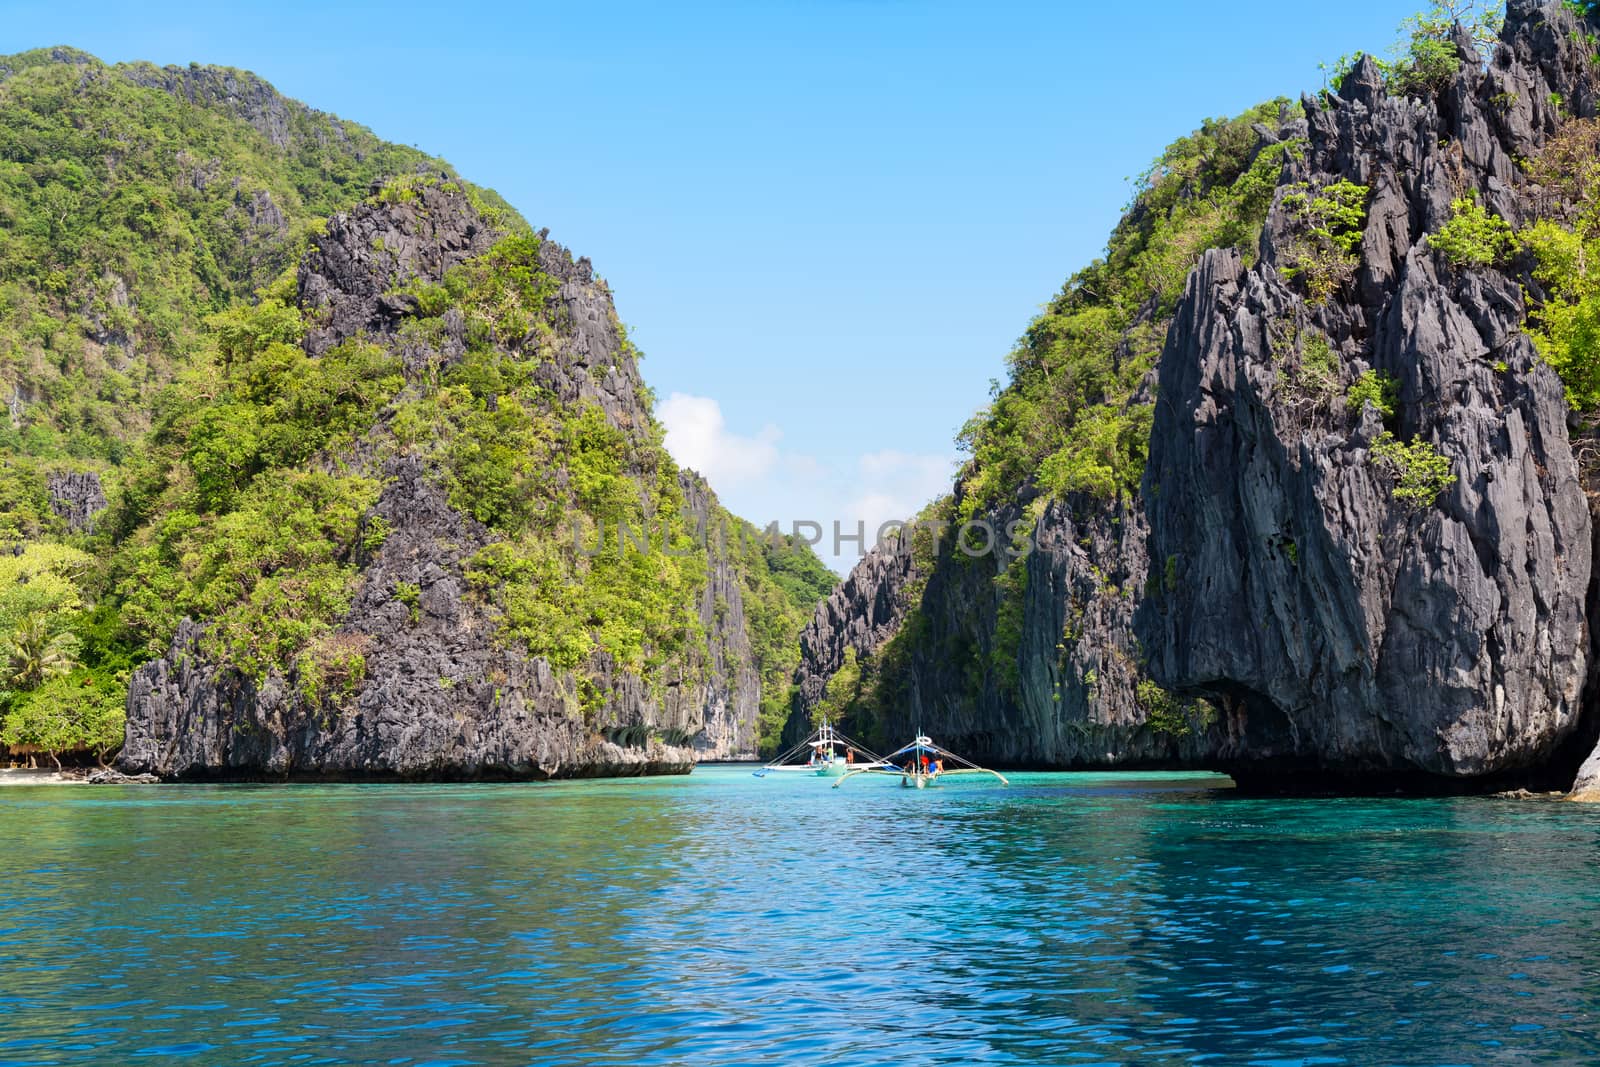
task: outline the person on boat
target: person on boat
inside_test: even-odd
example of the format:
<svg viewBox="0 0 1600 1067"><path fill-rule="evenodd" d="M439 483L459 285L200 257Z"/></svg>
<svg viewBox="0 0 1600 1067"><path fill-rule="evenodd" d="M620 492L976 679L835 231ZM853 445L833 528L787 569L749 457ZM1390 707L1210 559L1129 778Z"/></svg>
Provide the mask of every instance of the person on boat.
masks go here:
<svg viewBox="0 0 1600 1067"><path fill-rule="evenodd" d="M942 756L935 758L933 762L933 773L936 775L944 773L944 762Z"/></svg>
<svg viewBox="0 0 1600 1067"><path fill-rule="evenodd" d="M856 752L854 748L847 747L845 760L847 764L854 764L856 759Z"/></svg>

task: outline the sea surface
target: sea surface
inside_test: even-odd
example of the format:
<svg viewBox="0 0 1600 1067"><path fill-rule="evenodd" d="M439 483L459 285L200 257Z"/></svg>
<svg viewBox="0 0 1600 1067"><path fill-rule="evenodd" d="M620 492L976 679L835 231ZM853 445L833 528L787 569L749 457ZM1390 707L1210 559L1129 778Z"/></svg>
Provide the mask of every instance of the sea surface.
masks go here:
<svg viewBox="0 0 1600 1067"><path fill-rule="evenodd" d="M332 786L18 787L0 793L0 1063L779 1064L1502 1064L1600 1062L1600 810L1546 799L1274 800L1240 797L1224 779L1201 775L1015 775L1009 788L972 780L921 793L884 781L757 777L723 766L675 779L488 786Z"/></svg>

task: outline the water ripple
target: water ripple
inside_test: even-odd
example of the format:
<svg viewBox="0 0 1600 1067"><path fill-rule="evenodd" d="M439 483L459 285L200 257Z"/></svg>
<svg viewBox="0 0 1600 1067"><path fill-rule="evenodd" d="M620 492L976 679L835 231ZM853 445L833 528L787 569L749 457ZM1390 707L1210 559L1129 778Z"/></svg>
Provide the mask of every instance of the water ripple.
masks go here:
<svg viewBox="0 0 1600 1067"><path fill-rule="evenodd" d="M812 779L756 780L741 770L703 769L690 779L510 787L182 787L154 791L9 789L0 803L0 837L23 844L0 855L0 1065L122 1062L289 1063L837 1064L894 1061L935 1064L1292 1064L1592 1062L1598 1058L1600 812L1572 805L1484 800L1253 801L1195 776L1020 775L1010 790L969 783L928 795L865 783L835 791Z"/></svg>

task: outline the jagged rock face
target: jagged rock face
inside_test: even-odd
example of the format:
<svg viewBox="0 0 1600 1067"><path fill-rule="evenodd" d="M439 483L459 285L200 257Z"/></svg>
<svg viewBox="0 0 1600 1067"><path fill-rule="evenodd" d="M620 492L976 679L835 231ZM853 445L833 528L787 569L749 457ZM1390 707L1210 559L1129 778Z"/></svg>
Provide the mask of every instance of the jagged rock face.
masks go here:
<svg viewBox="0 0 1600 1067"><path fill-rule="evenodd" d="M459 514L413 460L393 462L377 511L394 529L363 570L361 587L341 631L364 649L370 676L352 703L344 708L310 707L298 697L293 679L272 675L259 687L236 673L207 664L199 651L200 626L185 620L167 657L144 666L131 681L126 742L118 764L124 771L182 778L240 775L433 778L529 778L681 772L692 766L693 753L654 742L647 748L625 748L598 738L575 710L572 690L547 667L491 640L496 622L467 592L462 564L490 538L482 527ZM396 581L409 581L421 589L416 614L391 594Z"/></svg>
<svg viewBox="0 0 1600 1067"><path fill-rule="evenodd" d="M573 685L539 661L492 640L497 621L467 590L463 564L494 535L457 511L414 459L391 461L376 513L393 527L379 552L363 566L360 589L340 632L364 651L370 677L345 708L309 707L296 696L295 680L274 675L260 686L206 663L198 650L200 626L185 621L168 656L141 669L131 683L127 740L119 764L125 771L183 778L253 775L456 779L615 776L688 772L697 759L753 757L760 680L750 660L738 579L725 557L715 558L700 608L709 641L710 682L672 684L658 701L635 676L602 671L605 700L597 718L613 725L644 724L681 731L694 739L687 745L624 746L605 740L579 712ZM421 590L415 615L391 593L401 581ZM693 509L709 510L711 501L702 483L685 478ZM729 606L720 619L712 607L720 595Z"/></svg>
<svg viewBox="0 0 1600 1067"><path fill-rule="evenodd" d="M405 278L438 284L450 268L488 250L500 235L486 225L464 196L437 185L422 185L410 199L386 204L367 203L329 220L326 235L315 241L299 271L299 300L318 325L307 334L306 349L315 356L360 333L379 339L393 332L404 317L415 310L415 301L402 295L386 296Z"/></svg>
<svg viewBox="0 0 1600 1067"><path fill-rule="evenodd" d="M211 66L162 67L140 62L126 68L125 77L142 87L159 89L190 103L234 116L248 123L278 148L289 148L295 139L294 120L296 114L316 114L312 110L281 96L270 84L248 72ZM326 128L337 136L338 124L332 123Z"/></svg>
<svg viewBox="0 0 1600 1067"><path fill-rule="evenodd" d="M796 743L809 731L810 711L823 699L828 680L842 667L848 648L866 656L875 653L902 628L908 608L908 585L918 577L909 539L902 534L874 547L852 570L845 580L817 607L814 617L801 634L802 659L796 675L795 713L786 728L785 742Z"/></svg>
<svg viewBox="0 0 1600 1067"><path fill-rule="evenodd" d="M758 744L756 733L761 693L761 676L755 665L745 615L743 583L724 541L708 534L705 539L708 556L708 579L698 605L699 618L709 640L701 674L706 682L670 685L662 710L664 725L679 727L694 735L693 745L699 758L709 760L754 759ZM696 529L712 531L716 524L714 498L705 482L690 472L681 472L680 479Z"/></svg>
<svg viewBox="0 0 1600 1067"><path fill-rule="evenodd" d="M88 336L101 346L116 346L126 351L132 348L132 340L125 331L111 327L96 301L90 299L85 301L81 310L88 328ZM109 274L101 280L100 293L106 308L127 309L132 303L127 281L119 276Z"/></svg>
<svg viewBox="0 0 1600 1067"><path fill-rule="evenodd" d="M54 63L89 66L99 62L90 55L77 49L65 47L56 47L49 50L48 55L50 61ZM0 64L0 81L4 81L16 72L10 65Z"/></svg>
<svg viewBox="0 0 1600 1067"><path fill-rule="evenodd" d="M99 476L93 472L52 474L48 482L51 510L65 522L71 533L92 533L95 526L95 518L109 506Z"/></svg>
<svg viewBox="0 0 1600 1067"><path fill-rule="evenodd" d="M920 577L903 549L861 564L806 631L791 734L800 731L849 649L876 655L914 628L901 702L880 710L901 734L919 727L986 760L1049 766L1179 765L1233 770L1238 776L1291 778L1290 787L1379 780L1435 784L1500 776L1552 782L1593 728L1584 722L1595 532L1568 442L1561 385L1523 332L1524 298L1517 280L1499 271L1455 272L1425 246L1468 191L1516 226L1526 221L1528 191L1516 162L1533 154L1562 119L1554 93L1581 117L1599 106L1585 31L1562 5L1511 3L1502 46L1485 72L1470 39L1456 34L1464 70L1432 101L1391 99L1373 62L1360 63L1333 101L1306 100L1306 117L1261 139L1305 138L1304 158L1290 164L1283 185L1343 179L1371 187L1360 268L1340 296L1313 308L1283 276L1296 234L1280 190L1253 270L1232 252L1209 252L1191 277L1160 361L1151 459L1140 495L1128 508L1050 506L1034 529L1014 688L973 682L997 641L996 563L939 557ZM1369 368L1400 382L1396 436L1427 441L1453 460L1456 483L1433 507L1405 507L1371 453L1384 427L1377 411L1350 412L1343 391ZM1285 383L1294 368L1285 336L1325 335L1340 367L1338 388L1310 404ZM1184 697L1208 697L1216 713L1177 738L1154 729L1137 685L1145 674ZM1600 755L1589 761L1593 790L1600 797Z"/></svg>
<svg viewBox="0 0 1600 1067"><path fill-rule="evenodd" d="M499 535L455 509L423 461L359 445L345 462L384 482L375 513L391 530L371 558L361 560L358 590L337 635L364 655L367 676L351 699L310 705L300 694L297 677L273 673L260 685L206 662L200 650L201 624L185 621L165 658L146 665L131 680L123 771L182 778L273 776L464 779L573 777L687 772L697 759L754 758L761 683L745 624L741 577L724 543L706 538L708 581L695 606L708 639L705 648L692 651L660 691L603 660L594 664L595 699L585 714L574 680L499 640L496 611L468 589L466 563ZM449 268L487 249L497 237L460 194L429 187L412 202L364 205L332 222L301 265L299 292L312 329L307 347L317 354L355 335L391 344L405 308L385 294L409 276L438 281ZM641 436L651 429L637 368L621 343L608 293L587 262L546 241L539 250L545 269L560 279L561 334L538 372L558 397L597 402L617 427ZM689 510L706 530L717 525L715 500L704 482L687 472L679 476ZM682 743L614 744L619 727L649 726ZM461 339L447 328L444 353L401 353L408 361L459 356ZM419 589L415 612L394 595L402 585Z"/></svg>
<svg viewBox="0 0 1600 1067"><path fill-rule="evenodd" d="M826 695L829 682L844 664L850 650L862 657L876 656L901 631L917 596L912 587L926 577L916 565L910 537L903 533L884 540L872 548L819 606L800 636L801 659L796 671L790 712L780 743L785 749L800 743L811 730L814 710ZM855 723L837 724L857 728Z"/></svg>
<svg viewBox="0 0 1600 1067"><path fill-rule="evenodd" d="M1457 272L1428 250L1424 237L1449 220L1451 199L1472 193L1514 224L1522 217L1515 159L1533 154L1557 122L1550 94L1593 108L1587 55L1564 8L1511 3L1504 46L1485 75L1474 54L1434 106L1385 96L1375 65L1363 63L1326 108L1307 100L1310 145L1290 179L1321 184L1341 178L1372 188L1359 274L1346 294L1312 307L1283 278L1292 225L1281 199L1269 221L1261 265L1247 271L1234 253L1210 252L1192 276L1161 362L1158 405L1145 484L1152 559L1170 562L1180 580L1141 605L1136 623L1156 680L1180 691L1215 695L1240 724L1220 761L1238 774L1472 778L1526 770L1548 763L1579 725L1587 663L1586 601L1593 558L1590 517L1568 442L1561 384L1522 331L1523 296L1515 280L1497 271ZM1371 450L1383 427L1372 407L1352 414L1340 394L1308 409L1289 390L1286 335L1309 328L1326 335L1337 353L1344 387L1369 368L1400 381L1396 436L1428 442L1452 460L1456 481L1431 507L1401 504Z"/></svg>
<svg viewBox="0 0 1600 1067"><path fill-rule="evenodd" d="M282 211L266 190L256 190L246 197L242 190L236 194L236 202L246 213L254 229L278 237L282 237L288 235L289 225Z"/></svg>
<svg viewBox="0 0 1600 1067"><path fill-rule="evenodd" d="M1080 499L1049 505L1033 527L1017 646L999 658L1017 665L1016 678L997 681L992 667L1003 601L995 581L1010 561L999 553L968 558L949 545L923 568L917 566L908 535L871 553L827 601L802 636L802 658L788 739L798 741L850 647L862 658L882 655L891 640L906 640L910 651L887 686L896 696L879 710L886 741L907 739L920 730L969 757L988 763L1060 768L1177 766L1196 763L1219 749L1227 727L1219 718L1173 730L1153 725L1137 694L1141 654L1131 626L1134 607L1148 581L1144 518L1136 503L1110 510L1100 501ZM1024 513L1019 507L997 518L1002 530Z"/></svg>
<svg viewBox="0 0 1600 1067"><path fill-rule="evenodd" d="M567 251L547 240L540 249L542 270L561 281L559 292L564 327L555 358L537 368L536 379L564 404L595 403L613 424L636 439L642 439L650 430L643 397L645 389L636 361L626 354L607 286L595 276L588 257L573 259Z"/></svg>

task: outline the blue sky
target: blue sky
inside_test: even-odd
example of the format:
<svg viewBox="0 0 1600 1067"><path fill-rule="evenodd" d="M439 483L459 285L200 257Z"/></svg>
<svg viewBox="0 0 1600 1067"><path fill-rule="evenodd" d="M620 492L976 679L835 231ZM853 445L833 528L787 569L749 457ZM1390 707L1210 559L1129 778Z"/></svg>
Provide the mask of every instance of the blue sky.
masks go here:
<svg viewBox="0 0 1600 1067"><path fill-rule="evenodd" d="M110 61L207 62L252 69L289 95L450 159L466 177L498 189L534 224L597 264L640 348L678 459L703 468L727 504L750 519L878 520L914 510L949 481L958 427L982 404L1015 338L1073 270L1097 256L1129 193L1127 178L1202 119L1321 85L1318 63L1359 48L1385 50L1418 0L1356 0L1320 6L1240 0L1230 5L978 3L847 0L748 3L360 4L71 3L4 0L0 52L69 43Z"/></svg>

